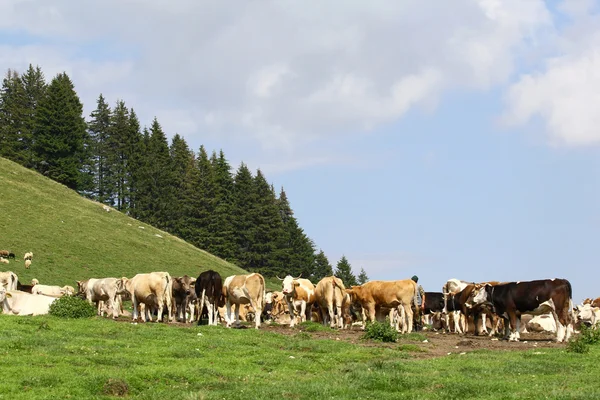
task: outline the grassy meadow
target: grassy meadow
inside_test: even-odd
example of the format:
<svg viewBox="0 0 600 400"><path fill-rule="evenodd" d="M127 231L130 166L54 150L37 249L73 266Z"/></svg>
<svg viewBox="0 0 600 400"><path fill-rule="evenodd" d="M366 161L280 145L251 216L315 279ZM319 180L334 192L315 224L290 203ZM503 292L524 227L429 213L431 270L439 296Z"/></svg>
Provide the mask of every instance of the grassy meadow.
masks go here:
<svg viewBox="0 0 600 400"><path fill-rule="evenodd" d="M600 368L597 362L600 352L597 346L585 355L569 353L562 349L534 349L527 351L496 351L482 350L436 358L423 358L417 347L409 344L411 340L420 340L420 336L402 338L402 343L385 346L359 345L328 339L316 339L299 328L291 336L260 330L201 326L195 327L170 326L156 323L134 324L97 318L78 320L66 320L51 316L17 317L0 315L1 364L0 399L56 399L60 398L97 399L122 397L146 399L265 399L269 398L316 399L579 399L600 398L600 386L595 384Z"/></svg>
<svg viewBox="0 0 600 400"><path fill-rule="evenodd" d="M108 212L104 211L101 204L84 198L66 187L6 159L0 157L0 249L6 249L15 253L17 258L8 265L0 265L0 270L10 270L16 273L24 284L36 277L41 283L76 286L74 281L91 277L126 276L130 277L140 272L167 271L174 276L186 274L194 276L207 269L214 269L224 276L245 273L242 269L191 245L176 237L133 219L115 210ZM23 254L31 250L34 254L31 270L24 269Z"/></svg>

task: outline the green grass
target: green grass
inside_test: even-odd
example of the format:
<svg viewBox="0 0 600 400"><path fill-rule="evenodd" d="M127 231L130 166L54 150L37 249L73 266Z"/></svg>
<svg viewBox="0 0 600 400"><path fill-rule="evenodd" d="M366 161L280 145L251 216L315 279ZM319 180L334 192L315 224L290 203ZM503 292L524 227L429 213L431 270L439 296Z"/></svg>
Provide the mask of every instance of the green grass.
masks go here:
<svg viewBox="0 0 600 400"><path fill-rule="evenodd" d="M111 398L111 394L126 394L128 398L153 399L254 399L277 398L308 399L324 398L343 399L584 399L600 397L600 387L593 385L600 370L597 360L600 355L600 346L592 346L586 355L570 353L561 348L524 351L476 351L462 355L456 354L439 358L413 359L414 352L405 350L400 344L379 347L356 345L342 341L313 339L306 331L288 336L262 330L213 327L183 327L152 323L135 325L101 318L66 320L50 316L18 317L0 315L0 358L0 399Z"/></svg>
<svg viewBox="0 0 600 400"><path fill-rule="evenodd" d="M104 211L101 204L84 198L66 187L6 159L0 157L0 248L14 252L17 258L8 265L0 265L0 270L10 270L16 273L24 284L36 277L41 283L76 286L74 281L94 277L130 277L138 273L156 271L166 271L175 276L186 274L194 276L207 269L214 269L224 276L246 273L242 269L193 246L174 236L133 219L115 210L108 212ZM24 269L23 254L31 250L34 254L31 270Z"/></svg>

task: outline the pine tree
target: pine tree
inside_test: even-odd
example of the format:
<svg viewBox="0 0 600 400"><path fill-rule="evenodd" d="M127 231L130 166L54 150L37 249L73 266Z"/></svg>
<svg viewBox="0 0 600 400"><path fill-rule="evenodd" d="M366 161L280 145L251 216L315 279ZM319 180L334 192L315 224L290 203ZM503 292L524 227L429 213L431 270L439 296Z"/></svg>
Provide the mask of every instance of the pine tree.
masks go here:
<svg viewBox="0 0 600 400"><path fill-rule="evenodd" d="M45 95L47 88L47 84L44 75L39 66L34 67L30 64L26 72L22 76L23 85L25 93L25 116L23 121L22 132L23 148L25 161L23 165L29 168L35 167L34 140L33 134L36 124L36 115L40 101Z"/></svg>
<svg viewBox="0 0 600 400"><path fill-rule="evenodd" d="M23 136L25 115L26 115L26 100L25 91L22 80L17 72L9 69L3 81L2 87L0 90L0 155L23 165L26 163L25 140Z"/></svg>
<svg viewBox="0 0 600 400"><path fill-rule="evenodd" d="M33 136L35 157L38 162L36 166L38 171L56 181L64 184L73 189L81 188L81 176L80 169L84 152L84 143L86 136L86 125L82 115L83 107L76 93L72 82L66 73L60 73L53 79L47 89L45 96L40 100L36 116L35 127Z"/></svg>
<svg viewBox="0 0 600 400"><path fill-rule="evenodd" d="M155 118L145 139L144 159L141 165L140 172L139 189L137 201L138 203L136 212L142 220L160 229L165 229L171 216L173 200L172 185L172 174L170 160L169 148L166 136L156 118Z"/></svg>
<svg viewBox="0 0 600 400"><path fill-rule="evenodd" d="M351 286L357 285L358 283L356 278L352 271L351 267L346 257L342 256L340 260L338 261L335 272L335 276L341 279L346 287L348 288Z"/></svg>
<svg viewBox="0 0 600 400"><path fill-rule="evenodd" d="M112 113L110 121L110 134L107 145L108 155L108 162L110 165L111 173L109 186L112 191L111 195L118 210L122 210L126 208L126 201L128 189L127 186L127 167L129 155L127 154L130 131L130 120L129 111L125 105L124 101L119 100L116 105Z"/></svg>
<svg viewBox="0 0 600 400"><path fill-rule="evenodd" d="M233 220L234 230L236 237L236 253L234 258L241 267L247 269L253 264L252 257L249 255L253 238L252 233L253 222L252 217L252 209L257 201L253 181L253 177L247 166L242 162L235 175L233 190Z"/></svg>
<svg viewBox="0 0 600 400"><path fill-rule="evenodd" d="M313 282L319 282L322 278L333 275L333 270L331 265L323 250L320 250L318 254L316 254L314 261L314 265L313 272L310 278Z"/></svg>
<svg viewBox="0 0 600 400"><path fill-rule="evenodd" d="M97 107L90 115L91 119L88 123L88 130L93 148L93 163L94 183L93 198L100 202L112 205L112 195L114 191L111 181L113 183L111 165L109 159L109 136L110 136L112 113L102 94L100 94L97 101Z"/></svg>
<svg viewBox="0 0 600 400"><path fill-rule="evenodd" d="M231 172L231 168L222 150L220 150L218 158L215 152L212 153L211 162L215 184L215 200L213 213L209 219L208 228L211 239L211 242L207 250L216 255L229 261L235 260L237 252L236 236L234 232L234 207L233 200L234 180Z"/></svg>
<svg viewBox="0 0 600 400"><path fill-rule="evenodd" d="M145 145L144 138L140 129L140 124L135 112L132 108L129 113L128 128L128 137L126 143L126 151L128 155L128 161L126 166L127 194L127 213L134 218L137 218L136 207L137 203L138 187L143 161L145 157Z"/></svg>
<svg viewBox="0 0 600 400"><path fill-rule="evenodd" d="M173 200L171 216L167 226L168 231L187 240L182 234L185 230L187 216L185 206L187 190L187 177L189 176L188 169L193 166L193 153L189 148L185 140L179 134L175 134L171 143L170 152L173 177L172 183L173 187Z"/></svg>
<svg viewBox="0 0 600 400"><path fill-rule="evenodd" d="M357 278L357 281L359 285L361 285L369 281L369 279L364 268L361 267L361 270Z"/></svg>

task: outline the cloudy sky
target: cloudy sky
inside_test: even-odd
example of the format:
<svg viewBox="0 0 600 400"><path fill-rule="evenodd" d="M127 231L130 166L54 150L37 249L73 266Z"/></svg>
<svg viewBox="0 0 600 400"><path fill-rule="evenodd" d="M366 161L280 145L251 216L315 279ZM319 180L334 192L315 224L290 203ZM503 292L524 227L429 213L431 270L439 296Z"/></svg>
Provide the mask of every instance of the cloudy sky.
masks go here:
<svg viewBox="0 0 600 400"><path fill-rule="evenodd" d="M293 1L262 0L232 3L194 0L120 0L90 1L0 0L0 70L23 70L31 63L40 65L48 78L64 70L70 75L89 115L100 92L113 103L122 98L147 125L155 115L169 136L181 133L193 148L223 149L234 168L243 160L253 169L261 168L277 188L284 187L302 227L334 264L345 254L357 273L362 266L372 279L401 279L417 274L426 290L439 291L446 280L454 277L467 280L525 280L560 277L572 280L575 301L600 295L596 282L600 260L600 60L600 5L598 1L487 0Z"/></svg>

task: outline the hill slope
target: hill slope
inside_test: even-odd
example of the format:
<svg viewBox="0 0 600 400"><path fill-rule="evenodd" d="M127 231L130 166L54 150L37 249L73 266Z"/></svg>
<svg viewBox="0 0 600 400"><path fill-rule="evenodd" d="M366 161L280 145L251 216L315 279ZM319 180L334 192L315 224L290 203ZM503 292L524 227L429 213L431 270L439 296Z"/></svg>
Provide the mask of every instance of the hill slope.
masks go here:
<svg viewBox="0 0 600 400"><path fill-rule="evenodd" d="M101 204L84 198L75 192L37 173L0 157L0 250L5 249L15 253L17 258L8 265L0 264L0 270L11 270L17 274L21 282L28 283L33 278L37 278L41 283L77 286L74 281L94 277L130 277L140 272L167 271L174 276L186 275L195 276L207 269L214 269L224 276L246 272L242 269L193 246L178 238L129 217L115 210L106 213ZM30 251L34 254L31 269L24 269L23 254Z"/></svg>

